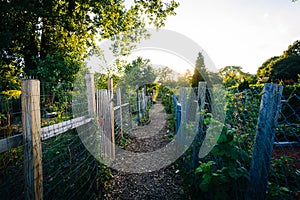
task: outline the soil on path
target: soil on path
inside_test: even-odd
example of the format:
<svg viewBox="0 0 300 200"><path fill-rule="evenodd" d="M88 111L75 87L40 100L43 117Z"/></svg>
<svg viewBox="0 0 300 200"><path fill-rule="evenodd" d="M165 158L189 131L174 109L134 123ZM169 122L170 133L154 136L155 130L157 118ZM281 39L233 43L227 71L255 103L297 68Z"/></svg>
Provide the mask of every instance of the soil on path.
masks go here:
<svg viewBox="0 0 300 200"><path fill-rule="evenodd" d="M184 196L182 181L178 172L179 171L175 165L176 164L172 164L157 171L138 173L128 173L112 169L112 179L108 184L110 188L107 190L106 199L114 199L112 200L121 199L138 199L147 199L151 200L153 199L166 200L173 199L171 200L185 199ZM149 113L149 117L151 121L148 125L140 127L132 131L131 136L131 142L125 150L136 153L143 153L152 152L166 146L169 142L167 126L167 114L165 113L163 105L158 101L151 109ZM113 164L113 168L120 168L127 163L131 165L136 163L134 159L132 157L119 154L119 158L116 158L117 162ZM151 159L144 159L143 161L145 165L154 164L146 162L151 162ZM137 163L137 167L143 164L143 163ZM121 159L120 156L124 156Z"/></svg>

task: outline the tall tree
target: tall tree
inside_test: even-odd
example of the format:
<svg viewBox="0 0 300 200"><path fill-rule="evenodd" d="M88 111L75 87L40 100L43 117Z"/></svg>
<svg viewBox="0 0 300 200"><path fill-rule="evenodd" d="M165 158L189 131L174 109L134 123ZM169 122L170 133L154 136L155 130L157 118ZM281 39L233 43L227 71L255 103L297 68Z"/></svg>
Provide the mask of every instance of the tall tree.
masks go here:
<svg viewBox="0 0 300 200"><path fill-rule="evenodd" d="M57 82L64 81L70 83L74 81L74 76L91 49L96 49L95 42L97 38L104 39L120 33L126 33L134 36L135 30L145 27L146 22L152 24L158 28L162 27L167 17L175 14L174 9L179 5L174 0L166 3L161 0L136 0L129 9L125 7L125 2L121 0L88 0L86 1L76 0L10 0L10 1L0 1L0 56L1 64L12 65L23 71L23 75L32 75L44 81Z"/></svg>
<svg viewBox="0 0 300 200"><path fill-rule="evenodd" d="M191 82L191 86L194 87L198 87L198 83L201 81L206 81L207 73L205 65L204 57L200 51L196 60L194 71Z"/></svg>

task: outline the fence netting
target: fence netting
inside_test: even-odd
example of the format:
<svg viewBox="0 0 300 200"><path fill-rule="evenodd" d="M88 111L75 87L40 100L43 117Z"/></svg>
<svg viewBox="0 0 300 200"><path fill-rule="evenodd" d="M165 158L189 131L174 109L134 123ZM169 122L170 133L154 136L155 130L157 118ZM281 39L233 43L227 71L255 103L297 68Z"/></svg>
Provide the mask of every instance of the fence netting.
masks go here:
<svg viewBox="0 0 300 200"><path fill-rule="evenodd" d="M92 146L96 146L95 138L83 137L81 136L95 132L92 120L87 123L84 122L89 114L87 107L87 98L85 93L81 94L81 98L77 97L75 102L72 98L74 94L73 88L67 84L60 84L55 87L52 83L41 83L41 109L44 117L42 118L43 128L45 126L55 130L61 130L61 133L43 140L42 144L43 150L43 158L42 162L43 168L43 177L44 199L95 199L100 197L101 189L102 174L101 172L106 170L104 166L100 164L85 146L86 142L90 142ZM82 108L81 110L76 109L76 113L72 113L72 106ZM64 131L65 128L69 129L68 126L77 127L70 130ZM43 89L51 89L44 92ZM72 119L75 121L68 123ZM54 127L48 126L53 125Z"/></svg>
<svg viewBox="0 0 300 200"><path fill-rule="evenodd" d="M170 101L165 110L173 113L178 118L185 117L184 122L187 129L198 127L189 125L190 121L199 126L198 133L190 147L183 146L187 149L178 162L181 167L180 171L184 179L186 188L196 200L200 195L202 199L245 199L252 186L248 184L251 178L251 164L253 159L257 136L260 109L263 89L259 87L254 87L241 91L234 89L227 90L222 98L221 93L206 87L204 91L190 89L186 91L185 107L182 103L180 110L174 104L177 100L181 103L180 95L173 96L165 91L163 101ZM100 118L90 113L88 107L86 85L83 85L84 90L80 92L74 91L72 85L61 83L40 83L40 108L42 135L42 173L43 195L44 199L92 199L101 198L103 186L110 177L109 168L99 162L93 154L100 151L101 138L96 138L93 133L99 131ZM266 187L265 199L300 199L300 189L300 105L300 95L298 90L284 87L280 100L278 118L274 127L269 124L264 124L264 127L274 128L274 140L261 146L261 150L272 148L269 163L266 159L263 170L267 172L267 176L260 177L267 183L261 187ZM1 93L0 98L0 138L1 142L0 163L0 199L26 199L24 160L27 155L24 151L23 136L21 99L17 96L10 97ZM151 95L139 90L138 93L128 93L121 91L121 102L115 92L108 102L113 101L114 129L115 144L123 147L128 141L126 137L142 120L147 120L147 113L151 104ZM199 149L212 123L221 125L221 134L216 144L210 153L203 158L199 158ZM19 143L17 147L6 150L10 143L1 140L17 136ZM222 109L226 111L224 116L216 117L216 113ZM197 96L199 92L205 94L203 103ZM95 148L93 153L86 147L87 143ZM189 135L180 135L179 139L186 140ZM199 114L199 118L193 119L189 116ZM226 105L222 107L221 100L225 98ZM177 123L175 118L174 122L178 127L184 124ZM199 119L199 124L196 124L195 119Z"/></svg>
<svg viewBox="0 0 300 200"><path fill-rule="evenodd" d="M211 95L205 96L205 107L201 110L202 122L199 126L199 131L198 135L192 144L181 158L179 164L182 168L182 176L184 177L186 188L191 194L193 198L197 198L200 194L203 199L245 199L252 187L249 183L253 174L250 169L252 160L257 130L261 100L263 93L262 88L253 88L241 91L234 89L226 90L226 115L221 134L216 145L208 155L200 159L198 157L199 147L195 149L195 146L201 146L206 136L206 132L210 126L212 121L215 117L211 111L208 105L212 103L212 98L216 98L209 89L205 91ZM299 152L300 148L299 133L300 128L299 123L299 95L296 90L284 91L280 97L281 101L274 139L272 144L265 143L261 148L262 152L271 147L270 165L264 159L265 166L263 170L267 171L267 175L260 178L265 179L266 185L261 187L266 187L265 199L299 199L300 184L300 168ZM270 124L264 124L267 128ZM193 165L197 161L198 165ZM271 129L276 127L269 127Z"/></svg>
<svg viewBox="0 0 300 200"><path fill-rule="evenodd" d="M21 145L17 148L14 148L7 151L1 147L0 150L0 194L1 198L6 199L24 199L24 177L23 146L21 143L22 139L21 135L22 129L22 110L21 105L20 90L15 90L15 88L9 88L7 93L0 91L0 140L10 137L17 137L21 139L17 142ZM8 142L4 142L4 146L8 145Z"/></svg>

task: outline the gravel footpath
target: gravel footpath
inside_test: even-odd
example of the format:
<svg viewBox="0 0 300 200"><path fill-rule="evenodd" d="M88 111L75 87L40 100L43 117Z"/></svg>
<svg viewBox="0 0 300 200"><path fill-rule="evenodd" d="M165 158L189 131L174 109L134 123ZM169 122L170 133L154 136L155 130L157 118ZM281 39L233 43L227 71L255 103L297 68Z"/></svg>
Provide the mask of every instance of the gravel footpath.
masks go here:
<svg viewBox="0 0 300 200"><path fill-rule="evenodd" d="M150 200L154 199L165 200L171 200L186 199L184 196L182 181L175 165L172 164L157 171L153 171L141 173L128 173L112 169L112 178L108 184L106 196L106 199L112 200L120 199L124 199ZM167 123L167 115L162 104L158 101L151 109L149 113L149 117L151 121L148 125L133 130L131 134L131 143L127 146L126 150L135 153L148 153L160 149L168 144L170 140L167 135L167 131L166 127ZM113 164L113 168L126 168L126 165L135 166L137 170L143 166L155 164L156 163L151 163L151 158L142 160L142 162L136 162L136 159L129 155L125 155L121 154L117 154L116 162Z"/></svg>

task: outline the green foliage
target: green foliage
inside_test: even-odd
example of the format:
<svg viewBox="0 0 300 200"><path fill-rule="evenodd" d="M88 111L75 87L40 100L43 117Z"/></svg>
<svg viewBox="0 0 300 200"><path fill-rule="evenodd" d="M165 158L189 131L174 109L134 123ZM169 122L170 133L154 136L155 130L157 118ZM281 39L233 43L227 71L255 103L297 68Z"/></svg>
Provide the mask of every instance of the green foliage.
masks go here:
<svg viewBox="0 0 300 200"><path fill-rule="evenodd" d="M269 66L271 69L270 82L277 83L282 82L285 84L292 84L297 83L298 79L298 75L300 74L300 57L299 55L297 56L293 56L285 57L285 56L278 59L273 65Z"/></svg>
<svg viewBox="0 0 300 200"><path fill-rule="evenodd" d="M125 68L124 72L124 76L120 78L119 84L123 91L131 92L135 91L136 87L136 86L141 87L145 85L153 83L156 78L156 74L154 69L151 64L149 59L143 59L142 57L138 57L137 59L132 61L132 63L126 65Z"/></svg>
<svg viewBox="0 0 300 200"><path fill-rule="evenodd" d="M131 141L128 136L128 134L124 134L124 137L121 138L118 145L119 146L124 149L131 143Z"/></svg>
<svg viewBox="0 0 300 200"><path fill-rule="evenodd" d="M244 81L239 84L238 85L238 90L241 91L248 89L250 89L249 82L245 80L246 81Z"/></svg>
<svg viewBox="0 0 300 200"><path fill-rule="evenodd" d="M272 168L272 173L270 173L268 180L267 190L266 195L266 199L298 199L299 197L299 191L298 184L300 180L300 175L292 164L293 159L287 156L282 156L279 158L273 160L271 168ZM288 180L288 183L285 181Z"/></svg>
<svg viewBox="0 0 300 200"><path fill-rule="evenodd" d="M9 66L11 72L23 71L23 75L33 76L43 81L58 82L72 82L76 73L84 60L89 54L99 53L99 49L96 46L96 40L110 37L120 33L125 33L123 39L133 38L130 40L121 40L122 48L129 46L128 44L134 41L138 42L138 38L145 34L141 29L144 29L147 22L158 28L162 27L166 18L170 15L175 15L174 9L180 5L174 1L166 3L159 0L136 0L129 9L125 7L125 2L112 0L102 1L55 0L49 1L14 0L12 1L1 1L0 6L0 58L1 64ZM1 71L1 78L6 73ZM17 74L13 74L14 77L19 78Z"/></svg>
<svg viewBox="0 0 300 200"><path fill-rule="evenodd" d="M2 98L6 100L15 99L19 98L21 93L21 85L20 76L22 72L23 71L19 69L13 64L6 64L4 61L3 63L0 59L0 76L1 74L0 81L0 94L2 97Z"/></svg>
<svg viewBox="0 0 300 200"><path fill-rule="evenodd" d="M247 73L243 72L241 67L239 66L226 66L218 71L218 75L222 78L224 86L226 87L230 87L241 84L242 83L252 82L254 78L254 76L249 73Z"/></svg>
<svg viewBox="0 0 300 200"><path fill-rule="evenodd" d="M246 190L246 185L242 183L246 182L249 177L248 170L244 167L245 163L250 163L250 158L248 153L238 146L239 142L236 137L236 133L235 129L229 128L224 127L217 144L212 150L211 154L214 158L218 158L218 160L222 160L222 165L210 160L211 161L204 162L200 161L200 164L195 171L196 175L200 176L199 187L203 194L204 199L230 199L234 198L235 193L233 192L236 190ZM238 184L238 188L236 188Z"/></svg>
<svg viewBox="0 0 300 200"><path fill-rule="evenodd" d="M183 162L183 176L185 181L186 189L195 199L200 195L202 199L232 199L236 198L236 195L244 195L249 177L249 173L248 172L250 164L252 151L254 143L254 138L256 130L256 126L260 101L260 93L254 92L248 89L237 94L233 88L226 94L226 113L225 126L221 123L215 120L215 117L205 109L201 113L203 120L203 129L206 133L205 139L210 140L214 139L212 128L220 127L222 132L218 139L217 144L213 148L209 155L200 160L198 167L189 171L185 166L190 165L192 155L190 149L188 149L183 158L188 162ZM200 141L200 146L202 141Z"/></svg>
<svg viewBox="0 0 300 200"><path fill-rule="evenodd" d="M105 74L95 73L94 77L95 81L95 87L98 89L107 89L108 87L108 77L109 79L108 75ZM115 88L116 88L120 85L116 84L119 82L120 78L120 77L115 74L114 74L110 77L112 78L114 83L113 86Z"/></svg>
<svg viewBox="0 0 300 200"><path fill-rule="evenodd" d="M271 58L264 62L257 72L257 75L259 79L258 81L261 82L268 82L279 83L288 84L286 85L297 83L298 81L299 76L300 72L300 41L296 40L293 44L289 46L287 50L283 52L283 53L280 57L276 56Z"/></svg>
<svg viewBox="0 0 300 200"><path fill-rule="evenodd" d="M169 114L173 113L172 112L173 104L172 100L172 96L174 93L169 87L161 86L159 90L159 97L161 97L162 101L163 106L164 104L165 111Z"/></svg>
<svg viewBox="0 0 300 200"><path fill-rule="evenodd" d="M280 122L285 121L285 123L297 123L299 122L300 110L299 104L300 92L300 83L292 85L284 85L283 94L283 99L287 101L286 102L282 104L282 108L280 118L279 116L279 120Z"/></svg>
<svg viewBox="0 0 300 200"><path fill-rule="evenodd" d="M263 83L268 81L271 74L271 64L272 66L274 62L280 57L277 56L273 56L275 57L272 57L266 60L262 65L262 66L259 67L256 74L258 78L259 78L258 83Z"/></svg>

